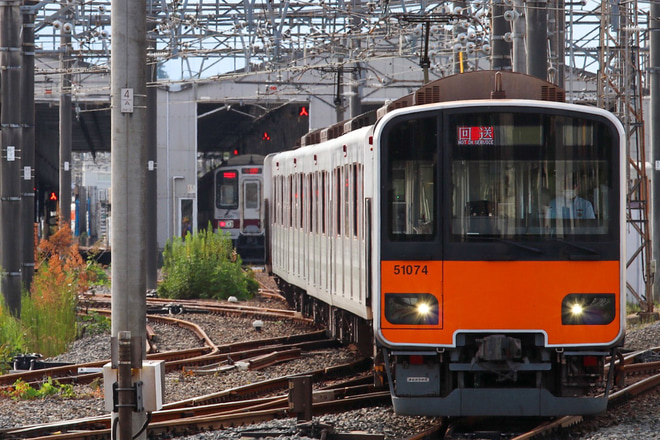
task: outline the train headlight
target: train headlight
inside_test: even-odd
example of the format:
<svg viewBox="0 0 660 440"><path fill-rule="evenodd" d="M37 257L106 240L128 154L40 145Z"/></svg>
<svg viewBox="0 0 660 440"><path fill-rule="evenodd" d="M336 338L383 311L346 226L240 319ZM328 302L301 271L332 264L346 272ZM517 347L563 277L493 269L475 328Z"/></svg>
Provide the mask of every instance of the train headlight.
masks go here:
<svg viewBox="0 0 660 440"><path fill-rule="evenodd" d="M234 227L234 223L233 220L220 220L218 223L219 228L224 229L228 228L232 228Z"/></svg>
<svg viewBox="0 0 660 440"><path fill-rule="evenodd" d="M576 303L571 306L571 314L576 317L578 317L584 313L584 309L582 305L578 303Z"/></svg>
<svg viewBox="0 0 660 440"><path fill-rule="evenodd" d="M612 322L616 315L616 296L613 294L570 294L565 296L562 302L562 325L606 325Z"/></svg>
<svg viewBox="0 0 660 440"><path fill-rule="evenodd" d="M437 325L439 322L439 307L438 300L433 295L424 293L420 294L401 294L389 293L385 295L385 317L391 324L416 325Z"/></svg>

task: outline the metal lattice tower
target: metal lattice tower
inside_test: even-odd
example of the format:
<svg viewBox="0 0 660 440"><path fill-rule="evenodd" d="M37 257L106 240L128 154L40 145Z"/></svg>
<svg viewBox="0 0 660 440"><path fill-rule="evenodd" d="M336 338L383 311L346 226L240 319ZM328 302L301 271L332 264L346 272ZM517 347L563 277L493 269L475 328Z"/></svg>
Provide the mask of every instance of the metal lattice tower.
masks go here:
<svg viewBox="0 0 660 440"><path fill-rule="evenodd" d="M598 103L600 107L610 109L621 119L626 130L628 163L627 224L634 230L639 241L627 263L628 267L636 260L640 262L644 283L643 292L628 283L628 291L638 300L643 312L653 313L652 274L652 244L650 233L649 202L650 204L649 184L646 168L647 157L643 104L643 91L647 82L643 72L643 67L648 65L648 53L644 50L647 46L640 24L640 16L646 16L639 10L637 1L615 3L610 0L605 0L601 3L600 50L600 69L598 75Z"/></svg>

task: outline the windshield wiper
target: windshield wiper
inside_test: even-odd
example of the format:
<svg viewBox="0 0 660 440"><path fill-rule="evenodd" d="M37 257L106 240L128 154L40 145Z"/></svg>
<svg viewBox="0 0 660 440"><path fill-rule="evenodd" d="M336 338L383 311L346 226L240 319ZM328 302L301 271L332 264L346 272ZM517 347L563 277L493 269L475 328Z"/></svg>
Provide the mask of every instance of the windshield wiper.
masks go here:
<svg viewBox="0 0 660 440"><path fill-rule="evenodd" d="M584 251L598 256L599 252L598 251L592 248L574 243L569 241L557 239L558 238L552 238L554 241L566 244L567 245Z"/></svg>
<svg viewBox="0 0 660 440"><path fill-rule="evenodd" d="M538 254L540 254L543 252L541 250L535 247L527 245L514 241L496 237L490 236L483 236L479 234L475 233L469 233L465 235L468 238L475 238L501 242L507 244Z"/></svg>
<svg viewBox="0 0 660 440"><path fill-rule="evenodd" d="M541 254L542 252L541 250L532 246L526 245L515 241L507 240L499 238L492 238L497 241L498 241L515 246L519 248L527 250L537 254Z"/></svg>

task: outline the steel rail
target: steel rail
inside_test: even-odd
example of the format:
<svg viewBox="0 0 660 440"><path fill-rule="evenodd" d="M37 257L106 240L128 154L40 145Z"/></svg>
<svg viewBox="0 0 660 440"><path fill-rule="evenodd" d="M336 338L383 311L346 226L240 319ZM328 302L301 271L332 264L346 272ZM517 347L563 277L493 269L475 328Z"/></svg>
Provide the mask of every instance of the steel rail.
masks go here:
<svg viewBox="0 0 660 440"><path fill-rule="evenodd" d="M291 376L235 388L193 399L189 399L164 406L162 410L153 412L147 435L181 434L212 429L216 430L230 426L249 424L284 417L291 417L287 395L279 395L256 399L248 399L244 397L257 393L271 392L275 386L282 391L287 390ZM110 415L0 430L0 438L34 438L91 439L110 438ZM373 385L355 384L364 380L360 378L345 382L351 386L342 386L342 383L322 388L314 393L319 397L313 405L314 413L318 415L345 410L347 406L364 405L365 402L381 402L390 398L388 390L376 390ZM361 366L351 363L335 367L312 371L300 375L311 375L316 381L325 380L330 376L349 374ZM234 400L229 402L215 403L221 396Z"/></svg>

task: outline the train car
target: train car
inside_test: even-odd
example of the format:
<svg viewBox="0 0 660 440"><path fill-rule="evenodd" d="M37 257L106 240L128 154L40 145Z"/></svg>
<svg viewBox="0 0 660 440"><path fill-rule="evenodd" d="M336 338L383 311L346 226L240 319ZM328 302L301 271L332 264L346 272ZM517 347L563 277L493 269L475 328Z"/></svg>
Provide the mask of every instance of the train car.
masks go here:
<svg viewBox="0 0 660 440"><path fill-rule="evenodd" d="M265 230L263 216L263 166L264 156L253 154L233 156L202 178L199 183L200 192L199 199L199 228L206 228L210 222L214 230L221 230L229 234L238 253L245 263L263 264L265 252Z"/></svg>
<svg viewBox="0 0 660 440"><path fill-rule="evenodd" d="M625 263L623 242L625 221L625 135L620 121L609 112L593 107L563 103L563 91L550 83L516 73L482 71L451 76L437 81L377 112L375 123L356 128L353 121L326 130L304 137L300 148L265 157L265 194L269 208L268 266L294 304L339 337L350 338L361 347L372 337L376 372L381 372L389 385L395 412L402 415L446 416L541 416L591 414L604 412L614 376L613 359L625 336Z"/></svg>

